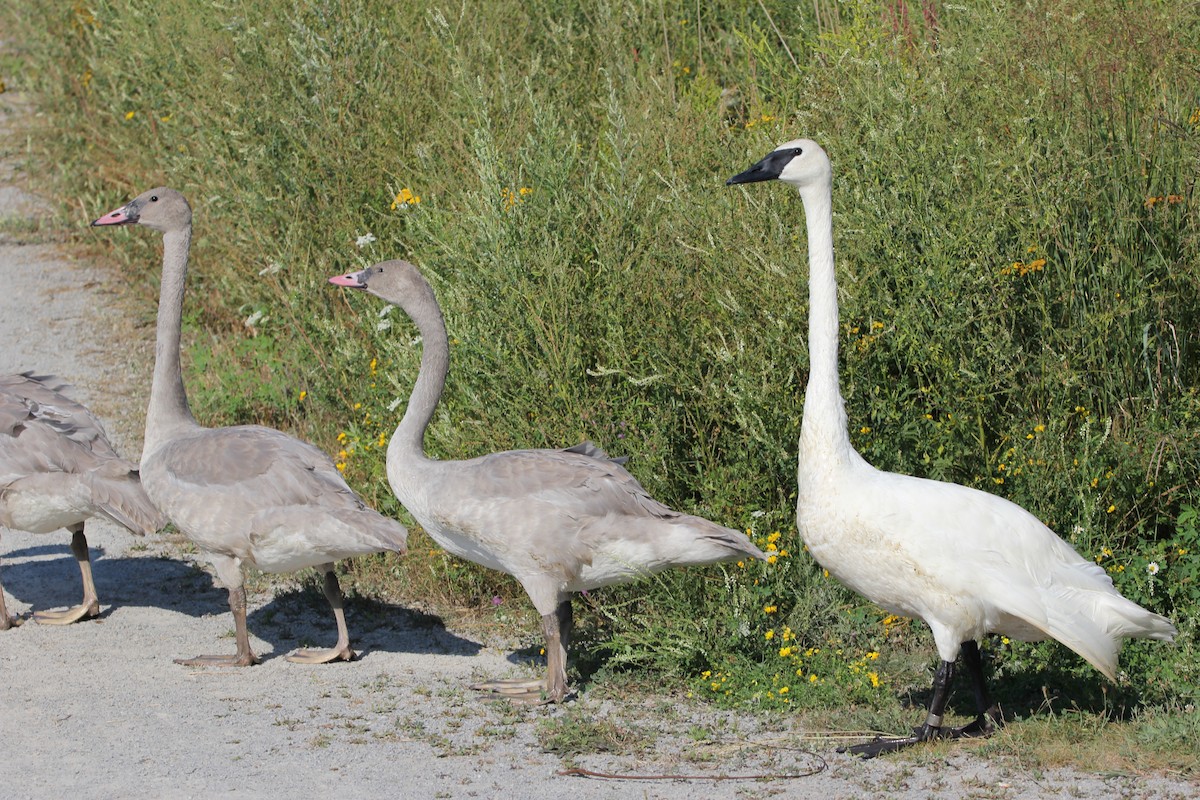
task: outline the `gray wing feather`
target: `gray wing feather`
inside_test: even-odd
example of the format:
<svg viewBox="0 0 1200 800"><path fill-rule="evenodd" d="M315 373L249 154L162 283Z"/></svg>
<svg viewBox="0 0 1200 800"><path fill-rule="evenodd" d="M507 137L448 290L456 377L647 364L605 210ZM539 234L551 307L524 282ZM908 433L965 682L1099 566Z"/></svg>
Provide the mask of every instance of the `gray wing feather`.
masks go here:
<svg viewBox="0 0 1200 800"><path fill-rule="evenodd" d="M51 376L41 376L27 373L0 376L0 492L35 491L77 496L81 488L85 494L86 516L102 515L138 534L150 533L165 525L165 518L142 491L136 465L120 457L109 442L99 421L87 408L60 393L69 386Z"/></svg>

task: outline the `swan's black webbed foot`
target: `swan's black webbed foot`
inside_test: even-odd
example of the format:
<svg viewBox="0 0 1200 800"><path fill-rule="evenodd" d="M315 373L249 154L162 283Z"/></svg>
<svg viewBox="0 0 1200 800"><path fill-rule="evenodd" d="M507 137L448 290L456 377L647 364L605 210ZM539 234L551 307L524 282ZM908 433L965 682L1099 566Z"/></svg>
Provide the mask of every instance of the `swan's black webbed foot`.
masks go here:
<svg viewBox="0 0 1200 800"><path fill-rule="evenodd" d="M1004 725L1002 713L998 705L992 705L982 714L972 722L965 726L951 730L948 734L949 738L983 738L991 735Z"/></svg>
<svg viewBox="0 0 1200 800"><path fill-rule="evenodd" d="M873 758L880 755L897 751L925 741L929 741L947 735L944 729L924 724L913 729L913 735L906 737L889 737L877 736L869 742L851 746L837 748L838 753L848 753L853 756L865 759Z"/></svg>

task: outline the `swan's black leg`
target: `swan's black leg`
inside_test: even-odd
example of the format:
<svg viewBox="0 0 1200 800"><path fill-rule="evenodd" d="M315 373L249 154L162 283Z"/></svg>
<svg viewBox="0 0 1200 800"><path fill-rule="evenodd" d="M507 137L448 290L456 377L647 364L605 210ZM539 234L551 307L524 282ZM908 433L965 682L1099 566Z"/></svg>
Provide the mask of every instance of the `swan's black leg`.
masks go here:
<svg viewBox="0 0 1200 800"><path fill-rule="evenodd" d="M839 752L848 752L853 755L869 759L884 753L894 752L908 746L939 737L942 733L942 722L949 695L954 672L954 662L942 661L935 675L933 683L933 692L926 720L919 726L914 729L912 736L891 738L877 737L870 742L845 748L839 748Z"/></svg>
<svg viewBox="0 0 1200 800"><path fill-rule="evenodd" d="M981 655L977 644L974 640L962 643L962 657L970 676L977 712L977 719L966 726L954 730L950 733L955 737L975 737L988 736L1004 723L999 706L993 704L988 694L984 677Z"/></svg>

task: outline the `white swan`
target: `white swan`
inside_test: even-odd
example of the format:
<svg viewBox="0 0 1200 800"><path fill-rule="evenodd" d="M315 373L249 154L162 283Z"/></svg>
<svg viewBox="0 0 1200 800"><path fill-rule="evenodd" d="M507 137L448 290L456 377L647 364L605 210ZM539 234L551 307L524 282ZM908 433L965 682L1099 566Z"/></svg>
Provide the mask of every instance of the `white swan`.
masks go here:
<svg viewBox="0 0 1200 800"><path fill-rule="evenodd" d="M237 652L232 656L207 656L176 660L180 664L246 666L259 661L251 649L246 624L246 602L241 564L250 564L265 572L289 572L312 566L324 572L324 589L338 626L338 641L330 650L301 650L287 657L294 662L317 663L353 659L343 611L343 599L332 563L338 559L387 550L405 553L407 532L402 525L373 511L349 488L330 458L316 447L264 426L242 426L211 429L199 426L189 410L180 367L180 328L191 232L191 209L183 196L172 189L160 188L146 192L118 209L94 221L93 225L141 224L163 233L164 251L157 330L155 367L147 416L141 473L146 492L171 521L206 554L228 594L235 625Z"/></svg>
<svg viewBox="0 0 1200 800"><path fill-rule="evenodd" d="M890 612L923 619L931 628L942 663L936 673L928 716L912 737L879 740L850 749L867 757L938 736L979 735L990 732L1001 717L988 701L976 641L991 632L1030 642L1052 637L1073 650L1115 682L1118 652L1123 638L1172 639L1176 630L1166 618L1148 611L1118 594L1104 569L1082 557L1030 513L1005 499L963 486L878 471L851 447L838 379L838 316L833 252L830 161L814 141L797 140L786 143L726 183L739 184L777 179L798 189L806 214L809 261L810 310L809 331L810 367L799 444L797 524L800 533L813 557L840 581ZM941 729L954 664L961 651L971 675L979 717L963 730Z"/></svg>
<svg viewBox="0 0 1200 800"><path fill-rule="evenodd" d="M99 421L85 407L62 394L66 385L51 377L26 373L0 376L0 526L45 534L64 528L72 533L71 548L81 571L84 598L79 606L59 612L35 612L34 619L43 624L67 624L99 615L100 608L92 575L84 524L92 517L104 516L140 535L152 533L164 525L166 520L142 490L136 465L119 457L108 440ZM20 622L8 615L0 585L0 631Z"/></svg>
<svg viewBox="0 0 1200 800"><path fill-rule="evenodd" d="M442 315L431 287L411 263L389 260L359 272L330 278L337 285L366 290L402 308L415 321L424 342L420 370L407 407L387 449L387 474L394 493L435 541L455 555L514 576L521 583L540 615L546 643L547 671L543 680L488 681L472 688L497 692L523 702L560 701L567 695L566 656L572 624L570 593L631 580L674 566L705 564L741 557L767 558L744 534L695 516L678 513L654 500L625 469L589 442L566 450L537 449L500 452L458 462L428 459L423 450L423 437L444 388L450 352Z"/></svg>

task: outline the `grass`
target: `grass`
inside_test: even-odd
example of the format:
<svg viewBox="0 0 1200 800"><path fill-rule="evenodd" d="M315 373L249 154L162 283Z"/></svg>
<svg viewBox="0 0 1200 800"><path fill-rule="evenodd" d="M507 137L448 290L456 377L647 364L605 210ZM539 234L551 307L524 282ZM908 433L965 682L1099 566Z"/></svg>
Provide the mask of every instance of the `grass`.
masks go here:
<svg viewBox="0 0 1200 800"><path fill-rule="evenodd" d="M795 715L845 707L888 725L927 689L933 650L923 626L898 623L830 581L804 552L793 525L795 440L807 370L801 208L786 191L738 192L721 184L781 141L804 135L821 140L834 160L843 386L854 444L876 467L971 485L1018 501L1110 571L1121 591L1176 621L1177 644L1131 643L1122 654L1128 680L1114 688L1059 646L989 642L989 663L1018 719L1040 719L1044 699L1164 743L1175 734L1149 719L1186 719L1200 692L1196 507L1200 507L1200 317L1195 165L1200 157L1200 107L1194 90L1200 32L1179 4L1041 0L1021 4L646 2L499 1L467 14L439 2L265 0L212 12L186 0L6 4L0 18L24 48L0 55L0 74L10 89L33 92L40 112L29 135L30 168L79 223L76 244L115 259L151 308L158 261L155 238L122 232L94 239L83 223L148 187L168 183L189 195L198 219L187 314L188 384L198 418L210 423L265 422L314 440L339 459L350 482L383 511L405 518L383 481L383 446L414 380L420 348L406 319L326 286L324 277L391 256L417 261L437 291L454 345L449 388L427 441L438 458L591 440L620 456L651 493L674 506L750 530L777 562L670 573L637 586L594 592L580 605L582 676L595 684L663 681L717 702ZM521 591L509 579L448 557L416 534L410 557L361 559L348 567L361 591L455 610L492 625L530 621Z"/></svg>
<svg viewBox="0 0 1200 800"><path fill-rule="evenodd" d="M565 714L540 721L537 726L538 738L544 751L556 754L568 760L580 755L603 753L618 755L640 755L653 748L655 739L651 732L607 719L593 719L589 713L585 715L568 710Z"/></svg>

